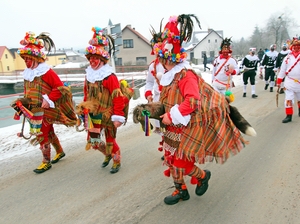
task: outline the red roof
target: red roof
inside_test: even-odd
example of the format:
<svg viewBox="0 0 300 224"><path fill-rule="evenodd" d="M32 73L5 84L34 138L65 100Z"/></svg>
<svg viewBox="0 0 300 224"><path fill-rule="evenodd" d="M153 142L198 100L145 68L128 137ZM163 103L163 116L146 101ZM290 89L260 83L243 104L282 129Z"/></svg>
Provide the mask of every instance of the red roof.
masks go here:
<svg viewBox="0 0 300 224"><path fill-rule="evenodd" d="M1 59L4 52L6 48L5 46L0 46L0 59Z"/></svg>

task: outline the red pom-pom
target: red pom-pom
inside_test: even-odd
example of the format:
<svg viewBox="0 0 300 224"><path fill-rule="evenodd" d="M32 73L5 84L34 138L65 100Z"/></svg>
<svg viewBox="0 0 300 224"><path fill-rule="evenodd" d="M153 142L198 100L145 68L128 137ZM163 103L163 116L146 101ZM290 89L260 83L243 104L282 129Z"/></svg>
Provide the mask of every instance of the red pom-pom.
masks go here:
<svg viewBox="0 0 300 224"><path fill-rule="evenodd" d="M163 151L163 148L162 147L158 147L158 151Z"/></svg>
<svg viewBox="0 0 300 224"><path fill-rule="evenodd" d="M20 120L20 117L16 112L13 119L16 120Z"/></svg>
<svg viewBox="0 0 300 224"><path fill-rule="evenodd" d="M198 179L195 177L191 177L190 183L193 185L198 184Z"/></svg>
<svg viewBox="0 0 300 224"><path fill-rule="evenodd" d="M170 169L168 169L164 171L164 174L166 177L170 177Z"/></svg>
<svg viewBox="0 0 300 224"><path fill-rule="evenodd" d="M18 138L19 137L23 137L22 133L17 133Z"/></svg>

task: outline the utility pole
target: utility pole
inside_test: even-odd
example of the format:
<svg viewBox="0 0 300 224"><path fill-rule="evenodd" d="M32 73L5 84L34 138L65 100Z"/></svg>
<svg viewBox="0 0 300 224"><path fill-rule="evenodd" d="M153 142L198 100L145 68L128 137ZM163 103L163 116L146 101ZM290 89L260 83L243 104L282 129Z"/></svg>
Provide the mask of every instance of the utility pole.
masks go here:
<svg viewBox="0 0 300 224"><path fill-rule="evenodd" d="M113 52L111 56L111 62L114 74L116 71L115 65L115 61L114 54L115 52ZM111 35L111 24L112 26L110 19L107 27L107 34L110 35Z"/></svg>

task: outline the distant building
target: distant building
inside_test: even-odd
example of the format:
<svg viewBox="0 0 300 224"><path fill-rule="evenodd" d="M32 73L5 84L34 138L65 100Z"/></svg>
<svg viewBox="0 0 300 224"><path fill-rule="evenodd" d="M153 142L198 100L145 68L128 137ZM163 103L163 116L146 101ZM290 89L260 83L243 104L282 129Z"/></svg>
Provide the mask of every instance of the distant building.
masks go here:
<svg viewBox="0 0 300 224"><path fill-rule="evenodd" d="M9 50L8 48L4 46L0 46L0 75L8 75L15 71L14 56Z"/></svg>
<svg viewBox="0 0 300 224"><path fill-rule="evenodd" d="M223 31L216 31L212 29L208 29L207 31L196 31L193 33L191 42L187 45L183 45L188 54L188 60L189 60L195 64L201 64L203 61L203 54L206 53L208 59L208 63L209 63L219 54L219 50L221 43L223 39Z"/></svg>
<svg viewBox="0 0 300 224"><path fill-rule="evenodd" d="M152 49L150 42L151 41L147 39L129 25L127 25L122 31L122 38L123 44L120 48L120 50L116 56L116 58L115 62L116 66L135 65L145 65L143 66L150 64L151 61L155 59L155 56L150 54Z"/></svg>

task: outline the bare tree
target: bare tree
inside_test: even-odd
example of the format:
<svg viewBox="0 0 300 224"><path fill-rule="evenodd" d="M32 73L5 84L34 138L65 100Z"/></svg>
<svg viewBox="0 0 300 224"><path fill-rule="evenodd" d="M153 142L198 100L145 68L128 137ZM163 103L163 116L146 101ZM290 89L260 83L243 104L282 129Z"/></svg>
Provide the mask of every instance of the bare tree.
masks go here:
<svg viewBox="0 0 300 224"><path fill-rule="evenodd" d="M299 26L291 16L292 14L289 9L285 8L283 12L277 12L271 15L267 21L266 27L259 27L257 24L254 29L253 33L250 38L246 40L243 38L239 41L234 42L235 49L234 53L241 55L245 55L248 51L250 47L255 47L258 49L262 48L263 49L268 48L272 44L276 44L279 49L287 40L293 37L298 35L297 30L299 31Z"/></svg>

